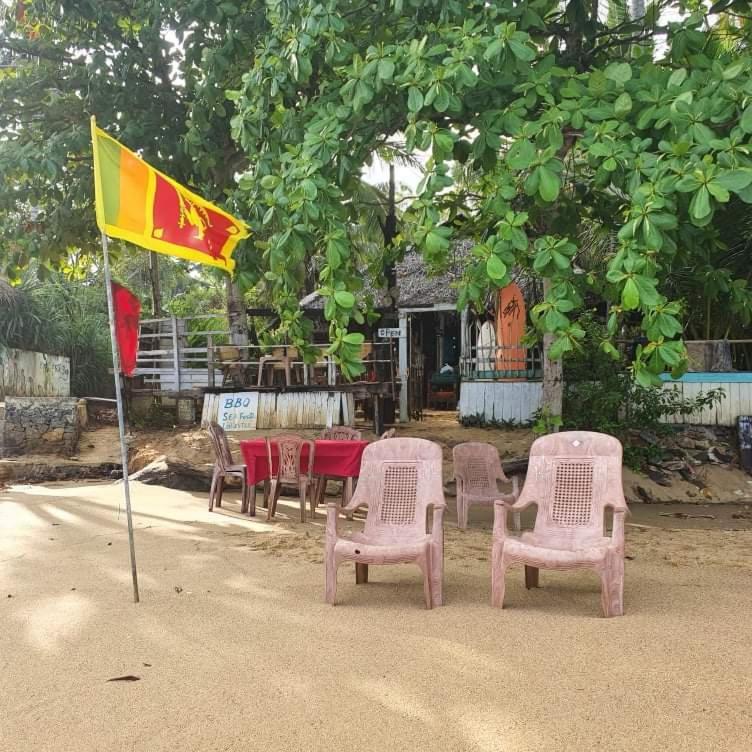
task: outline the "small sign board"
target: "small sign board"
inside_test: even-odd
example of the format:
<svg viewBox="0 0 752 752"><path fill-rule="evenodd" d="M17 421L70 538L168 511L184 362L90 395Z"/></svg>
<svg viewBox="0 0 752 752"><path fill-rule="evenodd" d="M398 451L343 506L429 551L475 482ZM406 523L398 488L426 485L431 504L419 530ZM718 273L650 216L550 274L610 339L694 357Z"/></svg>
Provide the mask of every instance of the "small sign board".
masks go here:
<svg viewBox="0 0 752 752"><path fill-rule="evenodd" d="M394 328L378 328L377 333L380 338L398 338L403 336L404 334L402 329L398 327Z"/></svg>
<svg viewBox="0 0 752 752"><path fill-rule="evenodd" d="M217 420L218 424L226 431L231 432L256 430L258 409L259 392L236 392L220 395Z"/></svg>

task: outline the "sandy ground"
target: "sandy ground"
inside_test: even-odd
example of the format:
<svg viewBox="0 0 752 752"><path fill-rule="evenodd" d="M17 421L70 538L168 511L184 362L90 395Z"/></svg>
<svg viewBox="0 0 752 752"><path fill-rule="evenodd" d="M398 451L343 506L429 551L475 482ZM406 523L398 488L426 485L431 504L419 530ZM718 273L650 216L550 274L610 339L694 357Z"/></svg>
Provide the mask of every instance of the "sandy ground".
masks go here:
<svg viewBox="0 0 752 752"><path fill-rule="evenodd" d="M445 607L425 611L418 571L408 566L371 568L371 584L356 587L351 567L341 568L338 607L323 604L322 515L304 525L294 522L296 502L280 501L280 517L271 524L238 516L237 495L231 494L222 513L207 513L205 496L134 484L133 493L142 603L131 603L125 520L117 514L120 485L94 483L77 486L17 486L0 492L0 751L130 750L199 752L254 750L418 750L472 752L532 752L536 750L752 750L752 599L752 531L660 529L634 521L629 528L624 618L600 619L597 580L587 573L541 573L541 590L525 591L520 570L511 570L504 611L489 607L490 519L484 511L473 512L472 528L461 533L447 520ZM107 681L125 675L139 676L138 682Z"/></svg>

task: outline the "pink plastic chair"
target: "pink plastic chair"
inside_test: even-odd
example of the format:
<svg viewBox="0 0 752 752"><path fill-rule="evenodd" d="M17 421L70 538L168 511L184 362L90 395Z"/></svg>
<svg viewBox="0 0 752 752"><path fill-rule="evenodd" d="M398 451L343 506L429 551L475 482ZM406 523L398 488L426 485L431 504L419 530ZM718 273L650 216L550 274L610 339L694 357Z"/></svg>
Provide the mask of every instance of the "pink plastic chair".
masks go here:
<svg viewBox="0 0 752 752"><path fill-rule="evenodd" d="M312 485L312 470L314 462L315 447L314 442L293 434L285 434L266 439L267 454L271 481L270 499L267 514L267 520L272 519L276 512L277 503L282 486L292 486L298 490L300 501L300 521L305 523L306 515L306 505L307 495ZM279 459L277 473L273 474L272 454L271 443L277 444ZM302 448L306 443L309 447L307 472L303 472L301 459Z"/></svg>
<svg viewBox="0 0 752 752"><path fill-rule="evenodd" d="M343 561L355 561L357 584L368 583L368 564L390 564L413 561L420 567L424 577L424 596L427 609L443 604L443 514L445 507L442 478L442 451L440 446L424 439L403 438L371 443L364 451L359 482L351 502L341 510L333 503L327 504L327 521L325 551L326 602L335 605L338 568ZM341 536L337 528L338 512L352 512L361 506L369 507L363 532L346 537ZM429 508L433 512L430 531L426 520Z"/></svg>
<svg viewBox="0 0 752 752"><path fill-rule="evenodd" d="M519 481L516 475L512 477L512 493L503 493L499 491L497 481L509 482L503 470L497 449L492 444L477 442L467 442L455 446L453 450L454 473L456 484L457 522L460 529L467 528L469 506L473 504L491 506L499 499L511 504L519 498ZM520 530L520 513L514 512L515 529Z"/></svg>
<svg viewBox="0 0 752 752"><path fill-rule="evenodd" d="M500 500L495 503L492 561L492 606L503 607L506 569L514 563L524 564L526 588L538 587L538 569L593 568L600 576L602 589L601 602L604 617L617 616L623 613L624 546L624 518L628 510L622 488L622 446L616 438L600 433L572 431L548 435L535 441L531 449L528 471L521 495L511 509L520 510L532 504L538 504L534 532L508 538L506 528L507 504ZM605 535L605 507L613 507L613 529L610 538Z"/></svg>
<svg viewBox="0 0 752 752"><path fill-rule="evenodd" d="M255 516L255 494L249 494L246 476L246 465L234 461L225 431L217 422L211 422L208 427L208 431L215 455L215 459L209 496L209 511L213 510L214 506L221 507L225 480L226 477L235 477L240 479L242 488L241 495L241 513L245 513L250 508L250 514Z"/></svg>

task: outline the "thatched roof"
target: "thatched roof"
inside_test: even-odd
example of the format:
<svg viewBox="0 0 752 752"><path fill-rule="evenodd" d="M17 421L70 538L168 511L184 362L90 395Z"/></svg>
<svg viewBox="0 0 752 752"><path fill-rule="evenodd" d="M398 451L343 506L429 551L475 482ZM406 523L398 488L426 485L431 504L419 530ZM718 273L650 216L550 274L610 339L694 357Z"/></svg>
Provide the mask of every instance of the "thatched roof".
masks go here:
<svg viewBox="0 0 752 752"><path fill-rule="evenodd" d="M460 278L472 245L472 241L462 240L453 246L451 258L446 268L440 271L429 269L423 257L415 251L408 251L403 259L396 264L397 296L397 308L421 307L430 307L437 304L457 304L458 292L454 285ZM374 281L366 279L360 295L372 295L376 309L386 307L386 289L377 287ZM315 292L300 300L300 306L307 310L315 310L323 308L323 299Z"/></svg>

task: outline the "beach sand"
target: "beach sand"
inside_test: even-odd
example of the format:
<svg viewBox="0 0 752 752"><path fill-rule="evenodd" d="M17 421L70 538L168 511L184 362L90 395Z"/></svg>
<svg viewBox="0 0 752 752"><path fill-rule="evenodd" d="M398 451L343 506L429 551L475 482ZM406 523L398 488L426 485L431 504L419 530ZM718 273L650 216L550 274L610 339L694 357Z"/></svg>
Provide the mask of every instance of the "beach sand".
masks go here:
<svg viewBox="0 0 752 752"><path fill-rule="evenodd" d="M451 511L446 524L445 607L424 610L419 572L413 566L371 567L371 583L356 587L352 565L340 569L337 607L323 603L323 512L305 525L295 521L297 501L281 500L278 520L240 518L236 494L229 494L222 512L208 514L205 495L132 484L142 602L132 603L125 518L116 514L122 488L114 483L17 487L0 490L0 751L161 751L322 750L530 752L538 750L752 750L752 531L679 530L632 524L628 529L624 618L600 618L598 581L591 573L541 573L541 589L525 591L521 569L510 570L504 611L490 608L490 514L474 508L469 531L457 531ZM107 681L125 675L139 676L139 681Z"/></svg>

